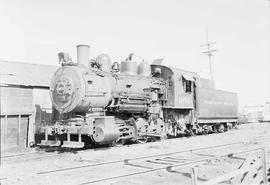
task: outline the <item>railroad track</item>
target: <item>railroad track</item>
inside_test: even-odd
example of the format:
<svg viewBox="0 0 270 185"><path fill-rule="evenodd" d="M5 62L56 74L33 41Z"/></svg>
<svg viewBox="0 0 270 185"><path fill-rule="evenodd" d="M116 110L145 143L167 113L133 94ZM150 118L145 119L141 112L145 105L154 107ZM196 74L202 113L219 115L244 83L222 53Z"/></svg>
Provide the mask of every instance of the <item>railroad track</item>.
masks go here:
<svg viewBox="0 0 270 185"><path fill-rule="evenodd" d="M54 147L50 147L38 148L36 151L32 152L27 152L15 154L5 155L0 157L1 161L1 162L5 163L9 162L13 162L14 163L23 161L24 162L34 160L44 159L45 158L58 157L61 155L70 153L85 152L95 150L102 150L108 148L108 146L99 146L101 147L94 148L74 149L68 148ZM172 138L169 140L174 140L181 139L181 137L179 138ZM134 146L139 145L134 143L129 146ZM114 147L123 147L120 145L116 146Z"/></svg>
<svg viewBox="0 0 270 185"><path fill-rule="evenodd" d="M113 161L105 162L94 164L85 165L73 167L64 168L60 169L51 170L38 172L37 174L47 174L52 173L65 171L78 169L83 168L90 168L92 167L106 165L118 163L125 163L128 161L132 161L146 159L158 157L167 156L178 154L186 153L194 151L208 150L210 149L223 147L235 145L240 144L242 144L242 142L234 142L236 143L231 143L227 144L217 145L208 147L198 148L194 149L177 151L178 152L165 153L154 155L143 156L134 158L127 159L121 160L117 160Z"/></svg>
<svg viewBox="0 0 270 185"><path fill-rule="evenodd" d="M109 147L87 148L89 149L78 149L62 148L56 147L58 148L40 148L37 150L33 152L28 152L16 154L6 155L0 157L2 163L12 162L14 163L24 161L24 162L34 160L44 159L45 158L58 157L61 155L65 154L81 152L85 152L93 150L102 150ZM172 138L169 140L176 140L181 139L181 137L179 138ZM137 144L133 144L129 145L132 146L136 147ZM123 147L121 146L114 146L117 147ZM214 135L216 134L212 134L210 135ZM263 138L259 139L262 140ZM199 137L201 136L196 136Z"/></svg>
<svg viewBox="0 0 270 185"><path fill-rule="evenodd" d="M36 174L39 176L49 176L53 175L58 176L58 175L71 176L75 179L80 179L77 175L84 177L82 181L83 182L75 183L74 184L84 185L87 184L94 184L98 183L102 184L112 180L116 180L133 176L141 175L146 174L157 171L164 170L170 171L172 168L176 168L188 166L197 164L205 161L222 157L231 157L238 154L245 153L260 149L270 145L269 139L268 141L260 143L253 146L251 144L240 142L230 143L223 145L219 145L208 147L196 148L196 149L180 151L139 157L121 160L112 161L94 164L85 165L52 170L42 171ZM91 175L95 171L102 171L103 173L101 177L96 177L99 175ZM117 175L111 175L111 173L106 171L108 169L113 169ZM211 150L210 153L217 152L224 154L220 155L209 155L209 150ZM239 151L239 146L243 147L241 151ZM91 180L87 180L86 176L87 177L91 177ZM122 168L124 170L118 170Z"/></svg>
<svg viewBox="0 0 270 185"><path fill-rule="evenodd" d="M66 182L61 182L72 177L68 182L72 182L73 179L80 179L79 182L74 182L71 184L95 184L97 183L102 184L111 181L134 176L137 176L157 171L164 170L170 171L171 168L178 167L183 167L194 164L202 162L206 160L214 159L223 156L233 155L234 154L239 153L239 148L242 148L241 152L245 152L250 151L250 148L256 149L264 147L269 145L270 141L265 139L266 138L262 137L252 141L242 142L236 142L206 147L194 148L186 150L175 151L173 152L161 153L153 155L148 155L137 157L120 160L116 160L104 162L95 163L86 165L79 165L49 170L40 171L33 174L35 178L40 180L44 179L48 180L51 176L65 178L58 182L64 183ZM209 150L211 154L212 152L218 150L220 151L225 150L224 155L209 155ZM97 175L92 173L96 171L102 171L102 176ZM113 170L117 171L117 175L112 174L107 170ZM5 181L11 177L1 177L0 180ZM56 154L50 154L45 157L52 157ZM53 182L46 182L46 184L56 184ZM192 156L189 160L187 156ZM136 148L136 144L132 146ZM43 156L39 157L43 159ZM121 170L122 167L125 170ZM79 173L79 177L75 177L78 175ZM20 178L24 178L22 175ZM92 177L89 179L86 177ZM229 148L231 150L228 152Z"/></svg>
<svg viewBox="0 0 270 185"><path fill-rule="evenodd" d="M172 168L176 168L188 166L197 164L205 161L219 158L224 157L230 157L234 156L238 154L242 154L256 151L256 150L260 151L259 150L266 148L265 147L262 147L258 148L250 150L246 150L234 153L230 153L223 155L219 155L211 157L207 157L200 159L192 161L190 161L180 164L175 163L177 161L174 161L174 163L159 163L165 165L165 166L153 168L149 168L148 170L132 173L122 175L112 176L114 177L101 178L96 180L92 180L87 182L80 183L77 185L84 185L97 183L101 182L105 182L110 180L114 180L123 178L127 178L133 176L145 174L162 170L172 171ZM163 160L161 159L154 159L157 160ZM177 158L173 158L176 160L177 160ZM138 165L136 166L141 167L143 166L138 166ZM243 160L245 159L244 157ZM148 160L147 162L149 162ZM133 166L135 166L134 164Z"/></svg>
<svg viewBox="0 0 270 185"><path fill-rule="evenodd" d="M5 155L2 154L0 157L1 163L4 164L7 162L11 162L9 161L16 163L22 161L26 161L37 160L46 158L57 157L67 153L67 154L71 153L82 152L86 152L94 150L102 150L109 147L104 147L92 148L92 147L85 149L74 149L66 148L52 147L47 147L45 148L38 148L36 151L32 152L21 153L17 154ZM229 132L224 132L226 133L220 133L216 134L216 133L209 134L209 136L222 135L227 133ZM251 135L250 138L256 137L255 141L256 140L258 140L256 133L255 135ZM172 138L168 140L174 140L183 139L180 137L178 138ZM137 144L132 144L129 146L133 147L136 147ZM241 138L239 139L241 140L245 140L245 137ZM200 134L199 136L195 136L197 137L201 137ZM264 138L260 138L261 141ZM234 131L234 129L229 131ZM115 146L118 147L122 147L120 146ZM201 136L204 137L204 136L205 135Z"/></svg>
<svg viewBox="0 0 270 185"><path fill-rule="evenodd" d="M59 156L60 153L50 152L50 153L43 151L32 151L34 152L27 153L23 153L12 155L1 156L1 162L3 165L12 163L16 163L32 161L43 159L55 157L59 157L63 156L68 153L66 152L60 154Z"/></svg>

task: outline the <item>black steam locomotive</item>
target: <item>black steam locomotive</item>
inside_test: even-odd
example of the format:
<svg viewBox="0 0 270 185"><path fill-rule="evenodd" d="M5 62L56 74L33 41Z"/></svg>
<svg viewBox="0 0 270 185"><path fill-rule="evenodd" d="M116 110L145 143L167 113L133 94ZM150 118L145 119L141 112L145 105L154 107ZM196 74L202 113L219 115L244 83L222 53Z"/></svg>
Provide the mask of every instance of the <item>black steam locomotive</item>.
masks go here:
<svg viewBox="0 0 270 185"><path fill-rule="evenodd" d="M53 108L53 117L54 125L45 127L41 130L45 135L45 140L42 140L42 145L61 145L62 147L81 148L91 142L97 144L107 144L122 143L129 141L142 143L152 138L160 138L175 137L181 135L191 135L212 132L222 132L229 128L229 126L237 123L238 110L237 99L237 95L234 93L214 89L211 80L203 79L194 73L157 64L149 64L146 62L141 62L138 66L131 56L119 64L115 62L112 66L109 56L105 54L99 55L95 60L89 61L89 46L80 44L77 48L77 63L70 62L63 52L58 55L62 65L55 73L50 86L50 92Z"/></svg>

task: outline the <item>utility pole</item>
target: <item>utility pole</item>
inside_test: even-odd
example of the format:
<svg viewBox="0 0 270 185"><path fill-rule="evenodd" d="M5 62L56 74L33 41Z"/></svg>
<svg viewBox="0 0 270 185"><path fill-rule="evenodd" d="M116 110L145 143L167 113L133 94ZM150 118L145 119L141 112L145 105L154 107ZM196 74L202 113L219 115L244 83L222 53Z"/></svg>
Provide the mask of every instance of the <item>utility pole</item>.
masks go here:
<svg viewBox="0 0 270 185"><path fill-rule="evenodd" d="M202 53L207 55L209 60L210 76L210 78L213 82L215 87L214 77L213 75L212 62L211 57L212 57L214 52L219 51L216 49L211 49L211 46L214 44L216 44L216 42L209 42L208 33L208 28L206 31L206 44L199 45L202 47L206 47L204 46L208 47L206 48L207 50L202 52Z"/></svg>

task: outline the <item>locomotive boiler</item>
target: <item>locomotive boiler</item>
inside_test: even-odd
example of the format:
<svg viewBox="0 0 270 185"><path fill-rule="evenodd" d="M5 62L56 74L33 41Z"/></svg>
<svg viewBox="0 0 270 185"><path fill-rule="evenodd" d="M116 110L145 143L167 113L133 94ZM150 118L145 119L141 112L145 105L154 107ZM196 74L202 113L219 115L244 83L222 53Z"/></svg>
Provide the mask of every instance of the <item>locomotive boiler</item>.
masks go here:
<svg viewBox="0 0 270 185"><path fill-rule="evenodd" d="M41 131L46 135L41 145L62 145L62 147L81 148L90 143L99 144L115 144L130 141L142 143L151 138L163 138L181 135L191 135L211 131L217 131L221 132L228 128L228 123L237 123L237 97L235 93L225 92L221 93L213 88L203 85L204 80L194 73L160 65L151 65L146 62L142 62L137 66L131 55L120 64L115 62L112 66L110 57L106 54L101 54L94 60L89 60L89 45L79 45L77 48L77 63L72 63L64 53L59 53L59 59L62 65L55 73L51 81L50 88L50 92L53 109L53 119L54 125L45 127ZM204 112L207 106L213 107L218 106L219 111L216 114ZM206 92L211 92L213 96L205 96ZM48 138L53 135L53 139Z"/></svg>

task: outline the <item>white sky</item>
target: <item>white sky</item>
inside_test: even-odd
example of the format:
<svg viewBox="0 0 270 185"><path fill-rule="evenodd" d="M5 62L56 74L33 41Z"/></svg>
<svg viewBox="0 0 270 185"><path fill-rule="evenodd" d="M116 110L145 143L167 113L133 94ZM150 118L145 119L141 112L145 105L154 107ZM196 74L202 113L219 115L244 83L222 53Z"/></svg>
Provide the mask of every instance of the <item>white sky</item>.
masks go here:
<svg viewBox="0 0 270 185"><path fill-rule="evenodd" d="M164 58L164 64L196 72L205 77L209 76L208 58L200 52L204 50L199 46L206 41L206 27L209 31L209 40L218 42L215 46L218 50L213 59L214 75L217 88L238 92L239 101L241 105L250 104L261 104L270 98L270 0L264 0L180 0L45 0L0 0L0 59L5 60L57 65L58 63L57 53L61 51L68 52L72 58L76 61L76 44L91 44L90 56L94 57L101 53L108 53L114 61L121 61L131 52L150 60L157 58Z"/></svg>

